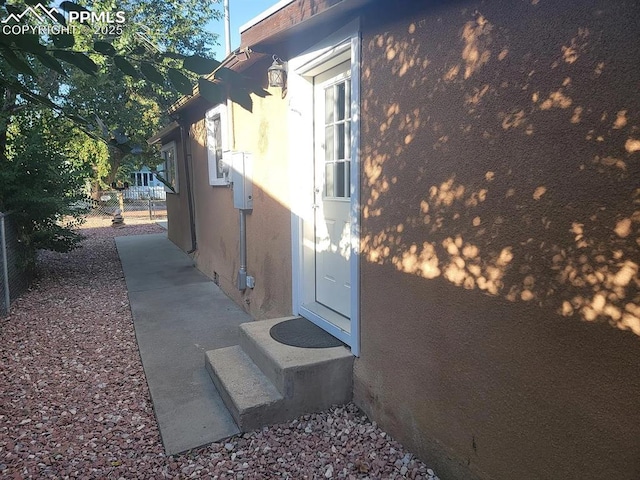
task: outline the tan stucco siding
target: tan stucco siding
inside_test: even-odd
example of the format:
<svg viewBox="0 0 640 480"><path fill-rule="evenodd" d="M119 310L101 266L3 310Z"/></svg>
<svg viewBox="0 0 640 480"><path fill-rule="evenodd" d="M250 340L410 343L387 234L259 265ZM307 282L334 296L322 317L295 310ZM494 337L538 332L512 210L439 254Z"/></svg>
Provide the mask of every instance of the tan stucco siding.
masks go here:
<svg viewBox="0 0 640 480"><path fill-rule="evenodd" d="M178 181L179 188L178 193L167 192L166 197L168 224L168 238L182 250L187 251L191 250L191 235L189 213L188 208L187 183L187 175L184 160L184 153L183 146L180 135L180 130L176 130L173 136L163 139L163 146L174 141L176 146Z"/></svg>
<svg viewBox="0 0 640 480"><path fill-rule="evenodd" d="M253 162L253 193L254 209L247 218L248 272L256 278L256 288L246 294L244 300L250 302L250 312L257 318L265 318L283 315L290 315L292 310L291 288L291 229L289 157L289 142L287 133L288 119L287 100L282 98L280 88L271 88L272 97L263 98L253 96L253 114L234 104L235 150L252 153Z"/></svg>
<svg viewBox="0 0 640 480"><path fill-rule="evenodd" d="M187 251L191 250L191 238L189 226L189 218L186 203L182 200L186 200L186 194L177 194L167 193L166 204L167 202L168 230L168 238L182 250Z"/></svg>
<svg viewBox="0 0 640 480"><path fill-rule="evenodd" d="M194 122L191 129L192 159L194 174L194 197L198 249L195 258L198 268L212 278L216 275L223 290L232 298L256 318L270 318L291 314L291 260L289 194L286 125L286 103L275 90L274 96L264 99L253 96L253 114L237 106L233 107L234 139L229 146L232 150L251 153L253 161L253 196L254 208L247 216L247 272L257 280L255 288L240 292L236 287L239 264L239 211L233 207L233 190L227 186L209 186L208 171L205 124L203 119Z"/></svg>
<svg viewBox="0 0 640 480"><path fill-rule="evenodd" d="M238 222L232 199L232 192L229 186L209 186L209 178L206 142L205 118L201 117L193 123L190 129L192 162L194 173L194 204L197 245L197 250L194 256L197 267L211 278L217 277L220 285L227 292L234 293L235 270L237 270L238 234ZM240 299L236 294L235 300Z"/></svg>
<svg viewBox="0 0 640 480"><path fill-rule="evenodd" d="M633 2L588 1L534 2L456 2L429 10L420 2L400 2L363 18L362 69L362 173L361 357L355 361L355 401L389 432L434 465L441 478L542 479L614 478L631 480L640 476L640 300L638 271L640 263L640 127L639 6Z"/></svg>

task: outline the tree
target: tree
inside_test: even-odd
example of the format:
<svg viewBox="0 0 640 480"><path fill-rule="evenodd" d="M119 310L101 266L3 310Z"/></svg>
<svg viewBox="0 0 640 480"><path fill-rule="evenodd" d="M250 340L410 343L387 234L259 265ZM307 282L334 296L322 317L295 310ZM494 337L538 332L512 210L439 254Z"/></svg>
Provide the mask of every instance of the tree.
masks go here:
<svg viewBox="0 0 640 480"><path fill-rule="evenodd" d="M208 18L218 16L211 3L191 0L158 2L146 0L137 0L124 4L121 8L128 21L119 27L119 34L108 42L98 43L100 49L112 55L101 56L93 54L88 55L100 68L95 75L90 76L79 70L71 71L66 81L68 88L62 102L68 109L81 113L84 118L96 118L101 135L116 141L117 145L111 145L106 155L95 158L94 195L99 195L99 189L110 185L116 180L126 180L125 175L138 168L155 153L146 143L146 139L169 121L165 113L170 104L178 99L179 94L158 75L158 83L154 84L146 80L144 73L153 77L157 68L154 64L157 54L163 51L170 51L185 55L207 55L215 37L203 31ZM85 30L76 32L74 47L87 50L95 43L92 32ZM93 3L93 9L100 11L107 10L110 2L101 0ZM137 147L134 156L118 146L127 142ZM133 57L134 53L142 71L137 71L133 60L125 58L126 54ZM166 59L167 65L179 66L180 60Z"/></svg>
<svg viewBox="0 0 640 480"><path fill-rule="evenodd" d="M250 92L262 96L270 95L264 89L247 78L221 66L220 62L195 52L195 48L203 48L203 36L185 36L185 21L200 11L204 17L207 11L196 9L197 1L156 3L146 0L129 3L137 6L133 11L134 22L143 11L156 11L154 28L122 35L122 39L116 39L106 30L102 38L94 38L102 29L93 30L92 45L77 45L75 36L68 33L41 35L30 33L17 33L11 28L0 33L0 56L10 68L0 72L0 92L5 98L7 89L27 102L40 104L64 114L90 133L96 126L91 121L57 103L50 97L32 89L25 80L36 76L32 66L37 64L66 77L69 66L93 76L101 69L95 58L110 59L114 67L129 77L144 80L160 87L169 88L182 95L192 95L195 74L200 95L214 105L230 99L250 111L252 107ZM18 21L8 22L9 27L20 27L26 25L27 15L20 17L25 10L6 4L5 0L0 0L0 13L4 10L6 15L13 14ZM173 7L174 12L180 8L188 8L185 14L177 16L171 26L175 38L173 42L162 36L162 27ZM72 13L91 13L86 7L66 0L59 7L69 14L69 21ZM50 13L56 18L60 25L69 27L63 15L53 8ZM41 5L37 0L24 0L27 5ZM122 40L126 43L126 48L122 49L116 40ZM178 47L183 49L184 54L167 48ZM112 138L113 145L123 145ZM105 1L103 5L112 5ZM68 22L75 27L76 23Z"/></svg>
<svg viewBox="0 0 640 480"><path fill-rule="evenodd" d="M25 264L34 264L36 249L48 249L67 252L78 244L80 236L71 230L78 222L65 222L65 217L71 218L79 212L74 208L83 197L82 189L87 173L86 166L75 164L69 160L69 144L80 135L71 122L44 108L22 109L14 118L7 132L7 145L0 169L0 210L10 211L19 228L20 239L29 254Z"/></svg>
<svg viewBox="0 0 640 480"><path fill-rule="evenodd" d="M92 13L81 4L65 1L60 6L67 18L49 3L27 0L20 6L6 4L6 0L0 0L0 16L5 19L0 36L0 210L16 209L26 241L36 248L69 249L77 243L77 236L59 223L63 215L71 212L80 184L77 176L86 170L78 169L78 161L94 153L105 154L97 143L87 144L77 137L79 130L96 141L103 141L111 151L107 181L127 155L144 153L146 133L156 125L151 119L160 117L166 106L179 95L192 95L195 82L202 97L214 104L230 99L251 111L251 91L264 97L268 93L242 76L221 66L220 62L206 56L206 35L190 29L189 20L210 18L212 11L195 0L156 2L148 0L131 0L122 4L131 17L131 25L139 25L143 17L148 29L123 28L117 33L104 28L98 19L97 25L84 25L71 19ZM56 20L46 23L44 31L28 27L43 27L26 13L28 6L43 10ZM94 4L110 11L114 5L109 0L101 0ZM119 97L126 108L118 112L110 109ZM62 28L78 27L77 32L53 32L55 26ZM106 165L93 165L98 171Z"/></svg>

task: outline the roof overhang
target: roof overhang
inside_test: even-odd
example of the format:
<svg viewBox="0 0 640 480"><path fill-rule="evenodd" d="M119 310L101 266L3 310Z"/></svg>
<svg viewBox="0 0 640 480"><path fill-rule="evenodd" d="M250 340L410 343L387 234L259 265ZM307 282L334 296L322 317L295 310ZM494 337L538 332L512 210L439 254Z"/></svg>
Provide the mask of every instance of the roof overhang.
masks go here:
<svg viewBox="0 0 640 480"><path fill-rule="evenodd" d="M241 34L245 31L267 18L296 0L282 0L265 10L241 26L240 26L239 30Z"/></svg>
<svg viewBox="0 0 640 480"><path fill-rule="evenodd" d="M317 0L313 3L302 0L283 0L241 27L241 45L255 52L264 52L268 54L277 54L284 59L291 54L296 55L300 42L292 40L295 38L304 39L310 32L325 29L333 23L338 24L363 7L378 0Z"/></svg>
<svg viewBox="0 0 640 480"><path fill-rule="evenodd" d="M242 47L235 50L222 61L219 68L227 68L239 73L243 72L257 62L261 60L266 56L262 53L256 52L247 47ZM173 114L190 106L200 98L199 89L196 84L192 95L183 96L168 108L168 114ZM214 81L215 73L211 73L203 77L210 81Z"/></svg>
<svg viewBox="0 0 640 480"><path fill-rule="evenodd" d="M239 73L243 72L266 57L270 57L274 54L282 54L286 52L276 52L272 47L287 38L298 35L304 35L305 31L318 25L338 19L375 0L320 0L312 7L311 3L299 0L282 0L277 3L240 27L241 37L241 46L228 55L221 63L221 67L229 68ZM168 112L171 116L195 104L201 98L197 85L191 94L182 97L169 107ZM273 18L278 20L275 28L266 21ZM164 129L149 140L158 141L157 137L163 133L168 127ZM211 73L203 78L213 81L215 74ZM170 133L171 129L163 135Z"/></svg>
<svg viewBox="0 0 640 480"><path fill-rule="evenodd" d="M179 128L178 122L174 121L168 125L158 132L152 137L147 140L148 145L152 145L160 141L165 137L172 133L175 130Z"/></svg>

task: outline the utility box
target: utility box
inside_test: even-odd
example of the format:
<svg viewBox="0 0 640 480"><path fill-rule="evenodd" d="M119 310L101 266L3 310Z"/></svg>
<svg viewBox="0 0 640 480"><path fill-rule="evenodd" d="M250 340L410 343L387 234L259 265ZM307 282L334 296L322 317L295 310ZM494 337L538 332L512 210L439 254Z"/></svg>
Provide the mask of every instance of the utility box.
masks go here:
<svg viewBox="0 0 640 480"><path fill-rule="evenodd" d="M253 193L252 170L252 159L251 154L244 152L232 152L232 166L231 179L233 183L233 191L234 207L241 210L253 210Z"/></svg>

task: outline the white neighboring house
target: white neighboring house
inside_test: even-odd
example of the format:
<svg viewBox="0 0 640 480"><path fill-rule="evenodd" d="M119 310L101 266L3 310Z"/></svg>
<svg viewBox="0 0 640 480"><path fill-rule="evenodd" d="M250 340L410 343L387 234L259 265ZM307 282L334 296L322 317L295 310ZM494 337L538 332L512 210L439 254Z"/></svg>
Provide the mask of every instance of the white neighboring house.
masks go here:
<svg viewBox="0 0 640 480"><path fill-rule="evenodd" d="M146 165L139 170L131 173L130 176L130 183L129 187L123 191L124 197L126 199L134 200L151 198L152 199L160 199L164 200L166 196L165 190L163 184L158 180L156 176Z"/></svg>

